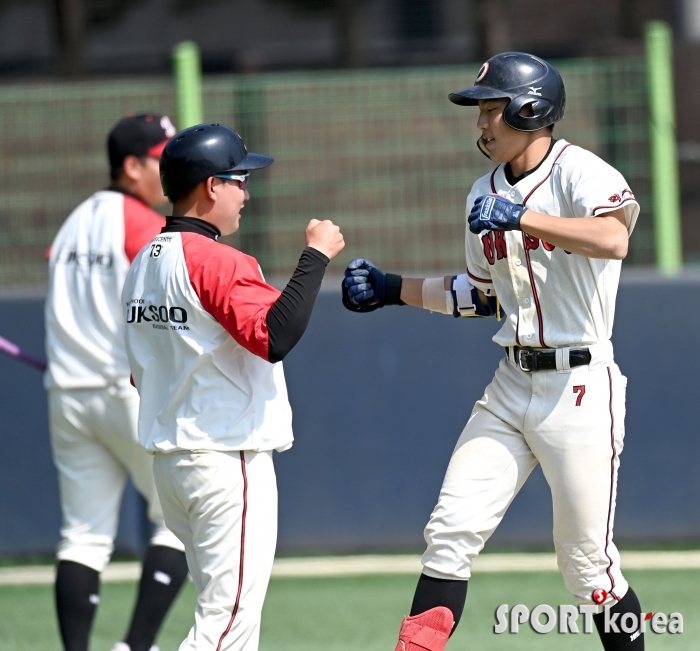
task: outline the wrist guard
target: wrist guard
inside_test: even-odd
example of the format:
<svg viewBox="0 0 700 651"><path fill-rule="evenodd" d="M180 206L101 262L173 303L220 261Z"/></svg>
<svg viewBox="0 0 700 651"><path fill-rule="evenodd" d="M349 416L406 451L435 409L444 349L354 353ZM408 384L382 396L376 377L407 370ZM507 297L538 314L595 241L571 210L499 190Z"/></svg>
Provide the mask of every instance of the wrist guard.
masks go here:
<svg viewBox="0 0 700 651"><path fill-rule="evenodd" d="M401 275L388 273L385 276L385 290L384 299L382 305L405 305L405 302L401 300L402 280L403 280Z"/></svg>

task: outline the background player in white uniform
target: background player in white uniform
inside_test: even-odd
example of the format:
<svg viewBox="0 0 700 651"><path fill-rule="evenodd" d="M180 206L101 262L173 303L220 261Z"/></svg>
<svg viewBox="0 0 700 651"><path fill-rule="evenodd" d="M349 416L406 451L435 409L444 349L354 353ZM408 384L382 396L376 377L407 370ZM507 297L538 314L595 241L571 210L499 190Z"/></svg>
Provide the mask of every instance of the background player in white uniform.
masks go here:
<svg viewBox="0 0 700 651"><path fill-rule="evenodd" d="M61 228L51 247L49 291L45 308L48 367L44 382L49 394L51 442L58 473L63 523L57 555L56 602L61 635L66 651L86 651L99 593L99 576L111 557L121 500L128 474L148 503L148 514L154 528L143 567L138 597L125 642L116 644L115 651L148 651L169 608L188 572L181 542L165 527L152 473L152 457L139 445L137 432L138 396L129 379L130 373L124 343L124 328L120 297L128 266L143 245L159 232L166 220L150 208L166 202L159 180L159 155L175 130L167 117L151 114L124 118L110 132L107 145L113 184L91 196L73 211Z"/></svg>
<svg viewBox="0 0 700 651"><path fill-rule="evenodd" d="M190 571L199 595L194 624L180 651L255 651L258 646L260 616L274 557L277 528L277 489L271 451L284 451L292 445L291 414L281 361L305 332L327 263L345 247L341 233L330 221L312 221L306 229L306 246L290 281L282 293L266 283L255 259L217 241L219 236L236 232L247 198L248 172L271 165L272 157L247 152L239 136L225 125L203 124L182 131L167 144L161 159L161 176L165 192L173 202L173 212L161 234L137 256L127 276L122 297L127 324L126 344L134 380L140 394L139 434L142 444L155 455L154 472L167 526L184 542Z"/></svg>
<svg viewBox="0 0 700 651"><path fill-rule="evenodd" d="M350 262L343 285L344 305L353 311L367 311L389 304L409 304L456 316L487 316L504 312L502 325L494 339L506 352L494 378L475 407L453 453L438 501L425 531L427 548L410 615L402 623L397 651L442 650L462 613L472 564L536 464L540 463L553 495L554 540L560 571L577 604L599 605L594 619L605 650L640 650L645 642L639 631L605 630L605 606L613 618L632 612L639 622L640 604L621 573L619 554L612 540L618 464L623 442L626 380L614 362L610 340L620 268L640 208L621 174L593 154L552 136L553 124L564 116L565 90L558 72L545 61L524 53L504 53L491 58L480 70L474 87L449 95L453 103L479 106L480 150L500 165L491 173L476 181L467 199L466 274L436 279L406 279L382 272L365 259Z"/></svg>

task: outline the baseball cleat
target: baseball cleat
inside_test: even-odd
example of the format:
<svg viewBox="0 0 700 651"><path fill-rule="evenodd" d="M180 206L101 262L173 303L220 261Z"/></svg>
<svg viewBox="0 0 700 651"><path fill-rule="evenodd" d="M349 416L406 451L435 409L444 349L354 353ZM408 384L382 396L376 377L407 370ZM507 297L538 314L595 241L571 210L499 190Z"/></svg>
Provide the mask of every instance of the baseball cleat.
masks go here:
<svg viewBox="0 0 700 651"><path fill-rule="evenodd" d="M445 607L440 606L414 616L407 616L402 621L397 645L395 651L444 651L454 624L454 618L451 610Z"/></svg>

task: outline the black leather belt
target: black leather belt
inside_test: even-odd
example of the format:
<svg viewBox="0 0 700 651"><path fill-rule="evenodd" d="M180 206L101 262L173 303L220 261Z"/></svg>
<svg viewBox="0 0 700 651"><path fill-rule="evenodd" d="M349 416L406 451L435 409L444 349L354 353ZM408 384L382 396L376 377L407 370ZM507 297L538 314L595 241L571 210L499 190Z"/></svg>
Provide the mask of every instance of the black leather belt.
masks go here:
<svg viewBox="0 0 700 651"><path fill-rule="evenodd" d="M530 372L544 370L556 370L556 350L550 349L541 349L525 348L517 346L507 347L509 358L513 359L522 371ZM569 350L569 367L571 368L589 364L591 360L591 354L588 348L574 348Z"/></svg>

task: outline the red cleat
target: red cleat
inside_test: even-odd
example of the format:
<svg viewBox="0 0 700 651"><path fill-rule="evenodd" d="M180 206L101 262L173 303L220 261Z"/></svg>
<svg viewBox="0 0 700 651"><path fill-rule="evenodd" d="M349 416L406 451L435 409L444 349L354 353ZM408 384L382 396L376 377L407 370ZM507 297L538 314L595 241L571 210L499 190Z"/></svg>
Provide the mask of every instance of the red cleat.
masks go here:
<svg viewBox="0 0 700 651"><path fill-rule="evenodd" d="M454 618L451 610L445 607L439 606L418 615L405 617L402 622L399 635L399 640L395 651L444 651L454 624Z"/></svg>

